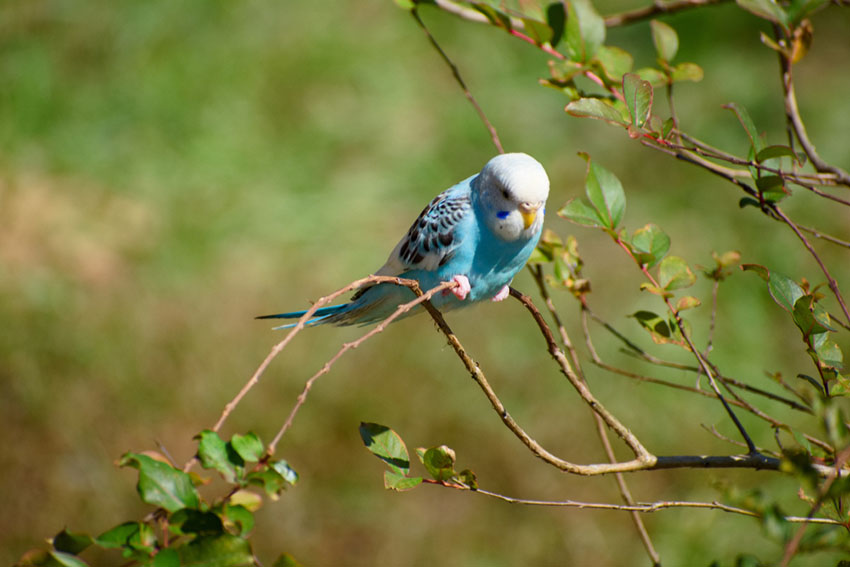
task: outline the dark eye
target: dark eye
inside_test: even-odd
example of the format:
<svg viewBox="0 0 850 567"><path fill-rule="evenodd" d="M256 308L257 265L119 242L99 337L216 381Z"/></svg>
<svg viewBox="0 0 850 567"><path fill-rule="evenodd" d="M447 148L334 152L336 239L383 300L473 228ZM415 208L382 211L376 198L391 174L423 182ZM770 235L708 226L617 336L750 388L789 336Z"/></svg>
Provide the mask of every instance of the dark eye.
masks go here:
<svg viewBox="0 0 850 567"><path fill-rule="evenodd" d="M510 198L510 194L507 189L502 189L502 194L504 198L509 200Z"/></svg>

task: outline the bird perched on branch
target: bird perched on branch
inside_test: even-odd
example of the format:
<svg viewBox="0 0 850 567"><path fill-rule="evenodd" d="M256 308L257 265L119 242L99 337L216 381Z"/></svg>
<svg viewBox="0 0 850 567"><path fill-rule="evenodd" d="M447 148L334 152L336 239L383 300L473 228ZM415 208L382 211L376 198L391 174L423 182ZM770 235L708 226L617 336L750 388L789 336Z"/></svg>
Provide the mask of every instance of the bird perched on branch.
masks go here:
<svg viewBox="0 0 850 567"><path fill-rule="evenodd" d="M385 264L374 274L418 280L421 290L426 291L445 281L456 281L455 287L431 298L432 304L442 312L487 299L500 301L508 297L510 281L525 264L540 238L549 183L545 170L538 161L525 153L509 153L493 157L479 173L468 178L441 193L429 203L390 254ZM409 288L388 283L369 284L356 292L349 303L319 308L307 324L363 325L381 321L393 313L399 305L413 300L415 296ZM258 317L263 318L297 319L304 315L306 310ZM418 307L409 313L422 310Z"/></svg>

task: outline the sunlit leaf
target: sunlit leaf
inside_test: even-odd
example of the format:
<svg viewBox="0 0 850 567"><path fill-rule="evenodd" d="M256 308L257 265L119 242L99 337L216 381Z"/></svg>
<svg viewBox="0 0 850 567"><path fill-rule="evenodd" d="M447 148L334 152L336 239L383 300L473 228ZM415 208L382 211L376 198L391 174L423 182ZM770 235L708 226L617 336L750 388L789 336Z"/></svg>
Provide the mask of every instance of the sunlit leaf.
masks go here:
<svg viewBox="0 0 850 567"><path fill-rule="evenodd" d="M368 449L375 455L386 463L392 470L401 475L407 475L410 467L409 454L403 441L399 435L388 427L379 424L362 422L359 428L361 438Z"/></svg>
<svg viewBox="0 0 850 567"><path fill-rule="evenodd" d="M558 215L577 224L594 227L599 227L604 226L603 222L599 217L599 215L595 209L580 199L574 198L567 202L562 208L557 211Z"/></svg>
<svg viewBox="0 0 850 567"><path fill-rule="evenodd" d="M227 482L234 482L236 478L236 472L228 452L227 444L214 432L210 430L204 430L195 438L199 440L197 455L201 463L204 468L217 470L224 477Z"/></svg>
<svg viewBox="0 0 850 567"><path fill-rule="evenodd" d="M581 155L588 163L585 187L590 202L598 214L598 218L610 229L615 229L619 226L625 211L626 202L625 195L621 182L613 173L590 159L589 155L582 153Z"/></svg>
<svg viewBox="0 0 850 567"><path fill-rule="evenodd" d="M137 487L139 494L144 502L164 508L171 512L184 508L197 508L201 502L189 475L167 464L154 459L146 455L134 453L126 453L119 462L119 466L130 466L139 470L139 476Z"/></svg>
<svg viewBox="0 0 850 567"><path fill-rule="evenodd" d="M670 239L668 235L656 225L650 223L641 228L637 229L632 236L631 241L632 248L638 262L651 267L658 263L669 251L670 243Z"/></svg>
<svg viewBox="0 0 850 567"><path fill-rule="evenodd" d="M423 479L420 477L409 477L396 471L390 470L384 470L384 485L386 489L398 491L404 491L412 489L422 483Z"/></svg>
<svg viewBox="0 0 850 567"><path fill-rule="evenodd" d="M683 62L672 67L671 72L671 79L675 82L691 81L692 82L700 82L704 77L704 70L698 65L691 62Z"/></svg>
<svg viewBox="0 0 850 567"><path fill-rule="evenodd" d="M197 537L187 544L177 548L180 558L180 564L186 566L223 567L255 567L254 556L248 541L240 537L229 534L214 535Z"/></svg>
<svg viewBox="0 0 850 567"><path fill-rule="evenodd" d="M677 302L676 307L678 311L680 311L697 307L701 305L701 301L697 298L692 296L682 296Z"/></svg>
<svg viewBox="0 0 850 567"><path fill-rule="evenodd" d="M677 33L672 27L665 23L658 20L651 20L650 24L653 42L659 58L666 62L670 62L674 59L677 52L679 43Z"/></svg>
<svg viewBox="0 0 850 567"><path fill-rule="evenodd" d="M247 462L257 462L262 458L264 451L264 447L262 442L256 434L250 432L244 435L234 434L230 442L234 450Z"/></svg>
<svg viewBox="0 0 850 567"><path fill-rule="evenodd" d="M636 129L640 129L648 119L652 104L653 94L652 87L648 81L642 79L636 74L628 73L623 76L623 81L622 85L624 98L631 118L632 127Z"/></svg>
<svg viewBox="0 0 850 567"><path fill-rule="evenodd" d="M696 280L696 276L691 270L684 259L676 256L668 256L663 259L659 265L659 285L664 289L668 291L688 287L694 284Z"/></svg>
<svg viewBox="0 0 850 567"><path fill-rule="evenodd" d="M568 59L580 62L587 62L595 55L599 47L604 43L606 31L604 20L598 13L590 0L566 0L567 8L567 19L565 31L565 37Z"/></svg>
<svg viewBox="0 0 850 567"><path fill-rule="evenodd" d="M736 3L742 8L759 17L778 24L786 25L788 21L787 15L781 6L774 0L736 0Z"/></svg>
<svg viewBox="0 0 850 567"><path fill-rule="evenodd" d="M608 46L602 45L598 50L595 57L596 62L601 66L607 79L614 82L620 83L624 74L632 70L634 62L633 56L628 52L620 48L613 46Z"/></svg>
<svg viewBox="0 0 850 567"><path fill-rule="evenodd" d="M770 271L768 277L768 289L771 296L777 304L787 311L792 312L797 301L806 294L795 281L781 273L774 271Z"/></svg>
<svg viewBox="0 0 850 567"><path fill-rule="evenodd" d="M456 459L455 452L449 447L444 445L437 447L432 447L419 453L421 461L429 473L435 480L444 481L448 480L456 474L454 470L454 464Z"/></svg>

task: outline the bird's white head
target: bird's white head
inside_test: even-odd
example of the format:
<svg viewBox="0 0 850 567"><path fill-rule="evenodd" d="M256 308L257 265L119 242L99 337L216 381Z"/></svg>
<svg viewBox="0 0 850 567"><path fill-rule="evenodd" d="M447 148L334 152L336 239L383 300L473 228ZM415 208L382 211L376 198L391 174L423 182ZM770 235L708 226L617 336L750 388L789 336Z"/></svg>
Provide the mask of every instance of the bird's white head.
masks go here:
<svg viewBox="0 0 850 567"><path fill-rule="evenodd" d="M509 153L496 156L489 161L474 180L474 194L484 215L484 221L495 234L506 241L514 241L523 237L529 238L542 228L545 204L549 191L549 179L542 165L529 155L522 153Z"/></svg>

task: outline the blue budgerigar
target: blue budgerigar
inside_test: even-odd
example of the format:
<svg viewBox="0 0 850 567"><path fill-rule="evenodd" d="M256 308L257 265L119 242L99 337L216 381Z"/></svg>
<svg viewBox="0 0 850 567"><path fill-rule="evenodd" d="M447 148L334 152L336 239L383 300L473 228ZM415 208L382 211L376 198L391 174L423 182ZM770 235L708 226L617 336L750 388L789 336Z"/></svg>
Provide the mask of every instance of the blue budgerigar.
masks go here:
<svg viewBox="0 0 850 567"><path fill-rule="evenodd" d="M479 173L468 178L441 193L429 203L390 254L388 260L375 274L416 279L424 292L446 281L457 281L457 287L431 298L433 305L443 312L486 299L501 301L509 295L509 283L527 261L541 235L546 200L549 192L549 180L543 166L528 154L510 153L493 157ZM394 312L399 305L416 298L408 288L383 282L358 289L349 303L319 308L307 324L363 325L381 321ZM291 319L300 318L306 311L300 311L259 317ZM422 311L418 307L409 313Z"/></svg>

